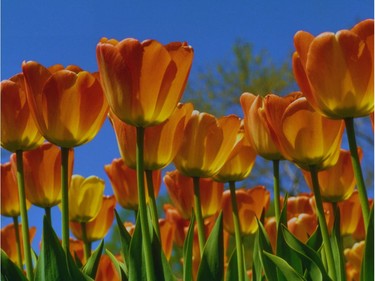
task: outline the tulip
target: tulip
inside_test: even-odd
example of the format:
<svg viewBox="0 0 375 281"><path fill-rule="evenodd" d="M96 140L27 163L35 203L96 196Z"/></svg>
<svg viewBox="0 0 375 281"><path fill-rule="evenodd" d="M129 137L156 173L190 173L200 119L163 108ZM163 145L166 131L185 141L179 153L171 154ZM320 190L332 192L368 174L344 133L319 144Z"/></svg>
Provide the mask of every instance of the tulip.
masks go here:
<svg viewBox="0 0 375 281"><path fill-rule="evenodd" d="M277 222L276 217L267 217L265 220L264 227L268 235L268 236L273 252L276 252L277 231Z"/></svg>
<svg viewBox="0 0 375 281"><path fill-rule="evenodd" d="M314 214L313 206L310 202L310 201L312 197L311 195L305 194L302 193L297 196L294 196L288 197L287 206L287 218L288 220L292 218L297 216L302 213L309 214Z"/></svg>
<svg viewBox="0 0 375 281"><path fill-rule="evenodd" d="M58 147L50 143L45 143L36 149L29 151L23 152L24 174L26 187L25 191L26 193L26 197L32 204L42 208L48 209L60 203L61 199L61 152ZM68 168L70 177L73 169L73 150L69 149L69 163ZM14 153L11 157L12 168L14 173L16 173L16 156Z"/></svg>
<svg viewBox="0 0 375 281"><path fill-rule="evenodd" d="M186 85L192 62L193 56L193 48L186 43L174 42L164 45L155 40L148 40L141 42L131 38L125 39L119 42L113 39L102 38L98 44L96 49L98 66L104 91L110 107L113 112L119 119L128 124L138 127L147 127L159 124L168 119L172 114L181 98Z"/></svg>
<svg viewBox="0 0 375 281"><path fill-rule="evenodd" d="M318 173L319 185L323 201L331 202L335 202L342 201L348 198L353 193L355 185L355 180L353 168L351 160L350 151L348 151L341 149L338 161L335 165L329 168ZM302 169L302 171L308 185L312 190L312 182L310 174ZM358 150L361 157L362 157L362 151Z"/></svg>
<svg viewBox="0 0 375 281"><path fill-rule="evenodd" d="M181 216L179 211L173 206L169 204L164 204L163 207L164 212L167 220L171 222L175 227L173 228L175 229L174 234L173 240L178 247L182 248L186 237L185 231L189 226L189 220L185 219Z"/></svg>
<svg viewBox="0 0 375 281"><path fill-rule="evenodd" d="M182 175L177 169L171 172L167 172L164 178L164 182L166 185L169 196L170 197L174 207L178 210L179 214L185 219L190 219L192 214L192 210L194 206L194 193L193 178ZM220 210L221 206L222 195L224 188L224 184L214 181L209 178L199 178L201 205L202 213L203 218L216 214Z"/></svg>
<svg viewBox="0 0 375 281"><path fill-rule="evenodd" d="M174 112L168 120L158 125L146 128L145 130L144 143L144 166L145 170L156 170L164 168L172 162L181 144L186 124L193 110L192 104L188 103L186 104L179 104ZM123 122L110 111L109 117L115 131L120 153L125 162L126 165L133 169L136 169L136 128Z"/></svg>
<svg viewBox="0 0 375 281"><path fill-rule="evenodd" d="M347 280L360 280L360 276L362 265L362 261L365 249L365 241L361 241L357 243L356 243L351 247L353 248L348 248L344 250L344 254L347 261L346 268L347 266Z"/></svg>
<svg viewBox="0 0 375 281"><path fill-rule="evenodd" d="M175 226L173 223L166 219L159 219L160 235L162 248L167 259L168 261L170 258L172 253L173 245L173 239L175 230Z"/></svg>
<svg viewBox="0 0 375 281"><path fill-rule="evenodd" d="M244 135L244 131L243 126L238 133L236 145L233 147L231 155L224 164L217 174L213 178L218 181L223 182L232 182L239 181L243 180L248 177L254 165L257 154Z"/></svg>
<svg viewBox="0 0 375 281"><path fill-rule="evenodd" d="M95 280L98 281L120 281L121 279L115 266L112 262L111 258L107 255L103 254L104 255L101 255L96 275ZM121 256L115 256L119 261L121 260Z"/></svg>
<svg viewBox="0 0 375 281"><path fill-rule="evenodd" d="M81 240L77 240L73 238L70 238L69 248L71 256L76 260L78 259L83 265L84 263L85 265L86 261L84 257L84 244Z"/></svg>
<svg viewBox="0 0 375 281"><path fill-rule="evenodd" d="M112 224L114 217L114 209L116 204L116 200L114 196L103 196L103 200L100 211L94 219L86 223L86 229L87 241L91 242L103 239L109 230ZM76 222L71 221L70 224L73 233L76 238L83 241L83 238L81 224Z"/></svg>
<svg viewBox="0 0 375 281"><path fill-rule="evenodd" d="M18 217L20 214L19 193L18 192L17 183L14 175L11 170L11 163L9 162L1 165L1 194L0 192L1 198L1 215L9 217ZM30 202L26 201L27 205L26 206L28 210L30 206Z"/></svg>
<svg viewBox="0 0 375 281"><path fill-rule="evenodd" d="M138 200L136 175L136 171L128 167L124 162L123 158L113 159L112 163L104 166L105 171L109 178L117 201L123 208L128 209L134 210L138 210ZM152 174L154 189L154 195L157 196L159 192L161 183L161 170L154 170ZM147 187L146 189L146 195L147 193Z"/></svg>
<svg viewBox="0 0 375 281"><path fill-rule="evenodd" d="M81 222L85 223L91 221L96 218L102 206L103 194L105 186L105 181L95 176L92 176L85 178L79 175L73 175L71 181L69 192L69 208L70 212L69 215L70 221Z"/></svg>
<svg viewBox="0 0 375 281"><path fill-rule="evenodd" d="M297 82L310 103L317 111L330 118L339 119L350 117L359 117L369 115L374 109L374 63L373 59L374 21L370 19L361 22L355 26L350 30L342 30L336 33L325 32L315 37L307 32L301 31L297 32L294 38L294 42L296 51L293 56L293 69Z"/></svg>
<svg viewBox="0 0 375 281"><path fill-rule="evenodd" d="M361 209L361 205L359 199L359 195L357 191L356 191L351 194L351 195L347 200L339 202L338 205L340 212L340 229L341 235L351 235L355 232L360 219L362 215Z"/></svg>
<svg viewBox="0 0 375 281"><path fill-rule="evenodd" d="M13 224L9 224L1 229L1 248L8 256L14 263L16 263L18 259L16 245L17 247L16 237L16 233L15 228ZM34 237L36 232L36 227L32 227L28 229L30 242L30 244ZM23 241L23 235L21 231L22 226L20 224L18 227L18 234L20 237L21 242ZM23 243L21 243L22 262L23 263L25 263L24 250Z"/></svg>
<svg viewBox="0 0 375 281"><path fill-rule="evenodd" d="M299 239L302 243L306 243L310 236L313 234L317 227L317 220L315 215L311 214L302 213L297 216L295 216L288 220L287 224L290 231L293 235Z"/></svg>
<svg viewBox="0 0 375 281"><path fill-rule="evenodd" d="M35 119L40 132L48 141L62 147L73 147L81 145L93 139L100 129L106 117L108 110L108 106L103 93L100 83L93 74L82 70L76 66L69 66L64 69L61 65L56 65L48 69L36 62L31 61L23 63L22 67L26 82L27 88L27 97L31 112Z"/></svg>
<svg viewBox="0 0 375 281"><path fill-rule="evenodd" d="M228 158L237 140L237 133L240 127L240 119L233 115L228 116L217 119L212 115L205 113L201 113L194 111L186 126L184 138L181 146L174 160L174 164L179 171L184 174L193 177L210 177L216 175Z"/></svg>
<svg viewBox="0 0 375 281"><path fill-rule="evenodd" d="M12 76L9 80L4 80L0 82L1 90L1 146L6 149L12 152L19 150L23 151L32 149L42 144L44 140L42 136L39 132L30 112L29 106L27 102L25 85L24 84L24 77L22 73Z"/></svg>

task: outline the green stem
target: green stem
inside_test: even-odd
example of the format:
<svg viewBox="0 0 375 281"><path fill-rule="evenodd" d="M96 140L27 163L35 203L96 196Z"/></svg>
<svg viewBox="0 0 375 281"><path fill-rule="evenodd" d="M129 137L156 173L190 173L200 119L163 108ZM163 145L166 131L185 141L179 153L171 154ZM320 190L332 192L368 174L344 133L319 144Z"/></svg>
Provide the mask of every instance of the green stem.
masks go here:
<svg viewBox="0 0 375 281"><path fill-rule="evenodd" d="M51 211L51 207L46 207L44 208L46 217L50 225L52 226Z"/></svg>
<svg viewBox="0 0 375 281"><path fill-rule="evenodd" d="M150 199L150 203L149 203L151 215L152 220L154 228L159 239L160 241L160 231L159 224L158 220L159 220L156 202L154 191L153 180L152 171L150 170L146 170L145 173L146 173L146 177L148 190L148 194Z"/></svg>
<svg viewBox="0 0 375 281"><path fill-rule="evenodd" d="M87 237L86 222L82 222L80 223L81 227L82 235L82 239L84 243L84 254L86 263L91 255L91 242L88 241Z"/></svg>
<svg viewBox="0 0 375 281"><path fill-rule="evenodd" d="M69 250L69 203L68 190L69 186L68 185L69 181L68 176L69 176L68 171L69 149L70 148L67 148L61 147L61 173L62 197L61 201L62 209L61 207L62 215L62 246L66 254Z"/></svg>
<svg viewBox="0 0 375 281"><path fill-rule="evenodd" d="M238 275L239 281L244 281L245 279L244 273L245 273L243 254L242 239L241 233L240 222L238 212L237 200L236 196L235 187L235 182L230 180L229 184L231 197L232 209L232 213L235 231L235 236L237 260L238 271Z"/></svg>
<svg viewBox="0 0 375 281"><path fill-rule="evenodd" d="M21 244L19 230L18 216L14 216L13 218L14 230L15 230L16 246L17 254L18 264L21 270L22 269L23 269L22 255L21 248Z"/></svg>
<svg viewBox="0 0 375 281"><path fill-rule="evenodd" d="M27 276L29 280L33 280L33 268L31 254L31 250L29 232L29 228L27 211L26 204L25 185L24 181L23 160L23 154L22 150L16 150L17 170L17 179L19 196L20 206L20 210L22 226L22 236L25 260L26 266L26 270Z"/></svg>
<svg viewBox="0 0 375 281"><path fill-rule="evenodd" d="M200 184L199 182L200 178L198 177L193 177L194 193L194 206L195 216L197 223L198 236L200 253L201 257L203 255L203 251L205 243L205 237L204 222L202 214L201 206L200 193Z"/></svg>
<svg viewBox="0 0 375 281"><path fill-rule="evenodd" d="M367 191L365 185L361 167L359 158L357 148L355 133L354 126L354 122L353 118L345 118L345 122L347 135L351 156L352 163L356 180L358 192L359 192L359 197L362 208L363 218L364 218L365 230L367 232L368 223L370 210L368 200Z"/></svg>
<svg viewBox="0 0 375 281"><path fill-rule="evenodd" d="M339 260L334 263L338 266L337 271L338 272L340 276L339 280L345 281L346 279L346 271L344 254L342 237L341 236L341 231L340 229L341 225L341 221L340 210L337 203L336 202L332 202L332 207L334 215L335 220L334 222L334 226L333 230L335 234L334 236L336 240L336 242L339 252L336 256Z"/></svg>
<svg viewBox="0 0 375 281"><path fill-rule="evenodd" d="M324 213L323 205L320 190L318 178L317 168L313 165L314 166L310 166L310 172L312 180L313 190L315 198L316 204L316 209L318 217L320 227L323 240L323 243L326 255L328 266L328 271L330 276L333 280L337 280L336 276L335 264L334 262L332 248L330 239L327 225Z"/></svg>
<svg viewBox="0 0 375 281"><path fill-rule="evenodd" d="M138 210L140 217L142 236L143 241L142 244L145 257L145 263L147 280L150 281L155 280L153 260L151 245L150 230L149 230L147 210L144 181L144 128L140 127L136 127L137 135L136 158L137 181L138 193L138 199L139 203L138 206Z"/></svg>
<svg viewBox="0 0 375 281"><path fill-rule="evenodd" d="M274 201L275 215L277 223L276 225L278 226L280 218L280 186L279 167L279 160L273 160L273 170L274 190Z"/></svg>

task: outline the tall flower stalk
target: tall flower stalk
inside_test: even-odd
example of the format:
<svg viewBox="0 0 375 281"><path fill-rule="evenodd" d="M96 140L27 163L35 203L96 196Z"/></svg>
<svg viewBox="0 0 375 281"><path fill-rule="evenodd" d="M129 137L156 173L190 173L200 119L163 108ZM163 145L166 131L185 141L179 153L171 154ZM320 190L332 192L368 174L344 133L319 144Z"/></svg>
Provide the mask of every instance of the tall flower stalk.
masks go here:
<svg viewBox="0 0 375 281"><path fill-rule="evenodd" d="M69 251L69 198L68 194L69 184L69 178L68 180L69 175L68 171L69 155L69 148L61 147L61 188L62 196L61 201L62 223L62 246L65 252Z"/></svg>
<svg viewBox="0 0 375 281"><path fill-rule="evenodd" d="M201 206L200 190L199 177L193 177L194 195L194 208L195 216L197 223L198 236L200 253L201 255L203 254L203 250L206 240L205 236L204 223Z"/></svg>
<svg viewBox="0 0 375 281"><path fill-rule="evenodd" d="M148 191L149 201L150 199L149 206L152 220L153 226L157 235L159 239L161 239L160 234L160 230L158 220L158 214L155 196L154 189L153 179L153 175L151 170L147 170L145 171L146 175L147 185Z"/></svg>
<svg viewBox="0 0 375 281"><path fill-rule="evenodd" d="M277 227L280 219L280 186L279 167L279 160L274 160L272 161L273 165L273 170L274 190L274 203L275 215L277 223Z"/></svg>

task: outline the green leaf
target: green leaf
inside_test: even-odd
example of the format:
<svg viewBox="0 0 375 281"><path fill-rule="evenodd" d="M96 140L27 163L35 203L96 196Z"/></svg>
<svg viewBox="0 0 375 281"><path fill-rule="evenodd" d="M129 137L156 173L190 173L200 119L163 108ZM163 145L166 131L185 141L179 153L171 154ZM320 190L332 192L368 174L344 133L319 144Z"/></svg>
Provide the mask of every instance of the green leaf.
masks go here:
<svg viewBox="0 0 375 281"><path fill-rule="evenodd" d="M135 228L130 244L128 259L128 267L129 273L128 275L129 281L147 281L145 263L143 256L142 237L142 233L140 221L140 216L138 215Z"/></svg>
<svg viewBox="0 0 375 281"><path fill-rule="evenodd" d="M235 247L229 259L228 266L226 272L226 281L236 281L240 279L238 279L238 275L237 256L237 252Z"/></svg>
<svg viewBox="0 0 375 281"><path fill-rule="evenodd" d="M272 254L263 251L263 255L264 259L269 261L269 262L274 264L281 272L287 281L306 281L306 279L288 264L288 262L281 258ZM274 280L271 277L271 279L267 277L269 281L270 280Z"/></svg>
<svg viewBox="0 0 375 281"><path fill-rule="evenodd" d="M334 224L331 236L330 238L331 242L332 251L335 265L335 269L337 274L337 280L346 281L346 272L345 261L343 251L343 247L341 235L340 230L340 213L339 209L336 204L336 209L334 215L335 221L334 219Z"/></svg>
<svg viewBox="0 0 375 281"><path fill-rule="evenodd" d="M309 238L306 243L306 245L307 245L311 248L316 252L318 252L321 250L323 241L322 238L319 223L318 226L314 232Z"/></svg>
<svg viewBox="0 0 375 281"><path fill-rule="evenodd" d="M122 266L121 262L119 262L116 258L109 250L105 249L106 254L108 255L112 262L115 267L116 270L122 281L128 281L128 278L125 272L124 266Z"/></svg>
<svg viewBox="0 0 375 281"><path fill-rule="evenodd" d="M262 224L258 221L258 242L259 246L258 250L260 258L260 259L264 272L265 275L268 280L272 280L276 277L277 279L277 271L273 263L269 261L270 260L265 258L264 252L272 253L272 247L268 238L267 233ZM257 280L261 280L261 275L257 275Z"/></svg>
<svg viewBox="0 0 375 281"><path fill-rule="evenodd" d="M69 269L67 263L65 254L58 239L46 217L44 217L43 222L43 230L41 251L38 260L36 267L35 277L35 281L48 281L53 280L60 281L75 281L69 273Z"/></svg>
<svg viewBox="0 0 375 281"><path fill-rule="evenodd" d="M194 215L192 215L189 227L186 238L185 239L183 247L183 281L188 281L193 280L192 271L192 252L194 237L194 229L195 219ZM194 212L191 213L194 214Z"/></svg>
<svg viewBox="0 0 375 281"><path fill-rule="evenodd" d="M290 233L288 229L284 225L281 230L284 237L286 243L288 247L294 251L294 253L298 255L306 271L307 276L307 280L312 280L316 281L320 280L325 281L332 280L328 276L320 257L319 254L307 245L298 240L294 235Z"/></svg>
<svg viewBox="0 0 375 281"><path fill-rule="evenodd" d="M364 254L362 263L361 274L361 281L374 280L374 211L373 206L370 213L370 215L369 222L367 230L367 234L366 238Z"/></svg>
<svg viewBox="0 0 375 281"><path fill-rule="evenodd" d="M128 232L123 224L119 215L117 211L115 210L116 221L120 235L121 247L121 254L124 260L125 267L126 271L125 271L128 275L128 266L127 262L130 252L130 248L131 236Z"/></svg>
<svg viewBox="0 0 375 281"><path fill-rule="evenodd" d="M223 224L222 211L217 219L213 229L207 241L203 250L203 253L199 267L197 277L197 281L218 281L223 280L224 268L224 262L223 239Z"/></svg>
<svg viewBox="0 0 375 281"><path fill-rule="evenodd" d="M95 279L96 274L99 264L100 260L104 245L104 240L102 240L100 244L97 248L92 254L83 268L82 271L89 276L94 279Z"/></svg>
<svg viewBox="0 0 375 281"><path fill-rule="evenodd" d="M262 281L262 275L263 277L262 271L263 273L263 267L261 259L259 244L259 232L261 231L257 231L253 251L253 258L252 273L253 281Z"/></svg>
<svg viewBox="0 0 375 281"><path fill-rule="evenodd" d="M1 249L1 280L8 281L27 281L27 279L23 273L18 266L11 261L5 252Z"/></svg>
<svg viewBox="0 0 375 281"><path fill-rule="evenodd" d="M75 262L73 258L70 253L71 252L67 252L66 255L66 259L68 267L69 272L73 280L78 281L93 281L93 279L82 272Z"/></svg>

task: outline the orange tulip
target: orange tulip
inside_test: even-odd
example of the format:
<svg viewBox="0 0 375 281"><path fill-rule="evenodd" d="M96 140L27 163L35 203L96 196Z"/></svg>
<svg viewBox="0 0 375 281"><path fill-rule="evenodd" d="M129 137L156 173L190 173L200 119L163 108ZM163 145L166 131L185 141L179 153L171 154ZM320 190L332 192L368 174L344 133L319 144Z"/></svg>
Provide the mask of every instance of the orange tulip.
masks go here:
<svg viewBox="0 0 375 281"><path fill-rule="evenodd" d="M271 133L267 124L264 113L264 99L260 96L256 96L250 93L242 93L240 100L243 112L244 112L244 123L245 133L247 138L253 147L259 155L266 159L271 160L280 160L284 158L276 146L271 136Z"/></svg>
<svg viewBox="0 0 375 281"><path fill-rule="evenodd" d="M358 191L356 191L352 193L352 194L347 200L339 202L338 204L340 211L340 231L341 235L351 235L355 232L361 216L362 216L362 212L361 205L359 200L359 196Z"/></svg>
<svg viewBox="0 0 375 281"><path fill-rule="evenodd" d="M210 177L218 173L230 155L237 140L237 133L240 127L240 119L233 115L228 116L217 119L212 115L205 113L201 113L194 111L186 126L184 138L181 146L174 160L174 164L179 171L185 175L193 177Z"/></svg>
<svg viewBox="0 0 375 281"><path fill-rule="evenodd" d="M189 226L190 223L189 220L185 219L181 216L179 211L173 206L169 204L164 204L163 208L165 213L166 219L172 223L175 227L174 235L173 239L175 243L177 246L182 248L185 240L186 234L186 230Z"/></svg>
<svg viewBox="0 0 375 281"><path fill-rule="evenodd" d="M103 200L101 208L97 216L93 220L86 223L87 241L91 242L103 239L106 235L112 225L113 220L115 215L114 210L116 204L116 200L114 196L103 196ZM70 221L70 228L74 236L78 239L82 240L82 233L81 224L76 222Z"/></svg>
<svg viewBox="0 0 375 281"><path fill-rule="evenodd" d="M103 194L105 187L105 181L95 176L91 176L86 178L80 175L73 175L71 181L69 192L69 220L77 222L87 222L91 221L96 218L102 206L103 198Z"/></svg>
<svg viewBox="0 0 375 281"><path fill-rule="evenodd" d="M111 164L105 165L104 168L110 180L115 197L118 202L123 208L127 209L138 210L138 205L137 180L136 171L130 168L124 164L124 160L122 158L118 158L113 160ZM160 189L161 181L161 170L152 171L154 190L154 194L156 198L158 194ZM147 182L145 179L145 187L147 199L148 199L148 191Z"/></svg>
<svg viewBox="0 0 375 281"><path fill-rule="evenodd" d="M312 196L307 194L300 194L297 196L288 197L287 206L287 218L288 220L292 218L297 216L302 213L309 214L314 214L314 212L311 203L310 205L310 200Z"/></svg>
<svg viewBox="0 0 375 281"><path fill-rule="evenodd" d="M164 219L159 219L159 225L161 238L161 242L162 248L167 259L168 261L170 258L172 253L173 245L173 239L175 231L175 226L170 220Z"/></svg>
<svg viewBox="0 0 375 281"><path fill-rule="evenodd" d="M12 152L19 150L23 151L32 149L42 144L44 140L42 136L39 132L30 112L29 106L27 103L26 92L24 82L24 77L22 73L12 76L9 80L3 80L0 84L1 88L0 92L1 96L1 145L3 148Z"/></svg>
<svg viewBox="0 0 375 281"><path fill-rule="evenodd" d="M361 268L362 261L365 247L365 241L361 241L359 242L354 244L352 248L348 248L344 250L344 254L347 261L346 266L347 276L347 280L360 280L360 276Z"/></svg>
<svg viewBox="0 0 375 281"><path fill-rule="evenodd" d="M79 261L83 264L87 263L86 262L86 260L84 258L84 245L83 241L70 238L69 241L69 249L71 256L75 259L79 259Z"/></svg>
<svg viewBox="0 0 375 281"><path fill-rule="evenodd" d="M352 164L351 159L350 151L348 151L341 149L339 159L335 165L325 170L318 173L318 176L320 191L323 201L334 202L342 201L348 198L353 193L355 185L355 180L353 168ZM306 171L302 170L303 174L308 185L312 191L312 182L310 173ZM362 156L362 152L360 149L358 151L361 158Z"/></svg>
<svg viewBox="0 0 375 281"><path fill-rule="evenodd" d="M265 113L267 117L267 121L272 132L272 136L275 142L286 159L294 162L303 169L309 170L309 166L316 166L319 170L324 169L333 165L337 162L339 155L342 136L345 124L341 121L328 119L316 112L312 108L304 97L299 98L293 101L289 104L286 104L285 99L274 95L268 95L265 99ZM277 103L285 104L284 111L280 105L278 112L274 110Z"/></svg>
<svg viewBox="0 0 375 281"><path fill-rule="evenodd" d="M276 252L277 231L277 222L275 217L269 217L265 219L264 227L268 235L269 240L274 253Z"/></svg>
<svg viewBox="0 0 375 281"><path fill-rule="evenodd" d="M9 217L16 217L20 215L19 195L18 190L17 183L14 175L11 170L11 163L7 162L9 163L1 164L1 193L0 191L1 199L1 215ZM26 204L27 209L30 207L30 203L26 200L27 206Z"/></svg>
<svg viewBox="0 0 375 281"><path fill-rule="evenodd" d="M223 166L219 171L213 178L218 181L222 182L226 182L233 181L231 182L239 181L243 180L248 177L254 165L256 158L256 152L245 137L243 126L238 133L236 145L233 147L231 155L227 160Z"/></svg>
<svg viewBox="0 0 375 281"><path fill-rule="evenodd" d="M325 32L316 37L307 32L301 31L297 32L294 38L294 42L296 50L293 56L293 69L297 82L308 100L315 109L324 115L331 118L338 119L350 117L359 117L369 115L374 109L374 19L369 19L361 22L355 26L350 30L342 30L336 33Z"/></svg>
<svg viewBox="0 0 375 281"><path fill-rule="evenodd" d="M15 263L17 263L18 258L17 254L16 241L16 236L15 231L14 224L9 224L1 229L1 247L11 260ZM22 233L21 229L22 227L20 224L18 230L20 238L21 249L22 259L23 263L25 263L24 254ZM36 227L31 227L29 228L29 232L30 244L33 239L35 235L36 231Z"/></svg>
<svg viewBox="0 0 375 281"><path fill-rule="evenodd" d="M164 179L168 192L173 204L184 219L190 219L194 205L194 193L193 178L182 175L179 171L176 170L171 172L167 172ZM199 189L201 201L202 215L204 217L210 216L218 212L221 206L222 195L224 188L224 184L222 183L216 182L209 178L199 178Z"/></svg>
<svg viewBox="0 0 375 281"><path fill-rule="evenodd" d="M258 226L256 218L260 219L264 208L269 204L269 192L263 187L253 193L250 188L249 190L240 189L236 190L236 196L238 208L238 212L240 223L241 235L248 235L254 233L258 228ZM225 230L234 235L234 229L231 198L230 192L231 191L227 190L223 192L222 208L223 210L223 222Z"/></svg>
<svg viewBox="0 0 375 281"><path fill-rule="evenodd" d="M186 85L192 62L193 56L193 49L185 43L175 42L165 45L153 40L148 40L141 42L131 38L125 39L119 42L113 39L102 38L98 44L96 49L98 66L105 94L111 109L116 116L125 123L138 127L147 127L159 124L166 120L171 116L175 109L177 104L181 98Z"/></svg>
<svg viewBox="0 0 375 281"><path fill-rule="evenodd" d="M352 237L357 241L364 240L366 237L366 233L365 226L364 222L363 213L361 212L357 226L355 230L352 234ZM373 205L373 199L368 199L370 208L371 209Z"/></svg>
<svg viewBox="0 0 375 281"><path fill-rule="evenodd" d="M186 124L193 110L193 105L189 103L185 104L179 104L174 112L168 120L158 125L146 128L144 134L144 166L145 170L156 170L164 168L172 162L181 144L183 137ZM110 110L109 117L114 128L116 135L120 153L126 164L126 165L135 170L136 166L136 128L123 122L114 115Z"/></svg>
<svg viewBox="0 0 375 281"><path fill-rule="evenodd" d="M32 204L42 208L50 208L60 203L61 199L61 152L58 147L50 143L45 143L34 150L23 152L24 176L26 189L25 189L26 197ZM69 150L68 174L71 175L73 168L73 150ZM16 155L12 153L11 160L13 172L16 173L17 169Z"/></svg>
<svg viewBox="0 0 375 281"><path fill-rule="evenodd" d="M116 269L116 268L112 262L110 257L107 255L103 254L100 259L97 272L96 274L95 281L120 281L121 279ZM121 256L116 256L117 260L121 260Z"/></svg>
<svg viewBox="0 0 375 281"><path fill-rule="evenodd" d="M305 243L312 234L313 234L317 227L317 218L314 214L310 214L302 213L289 219L287 223L288 227L288 228L293 235L298 238L301 242Z"/></svg>
<svg viewBox="0 0 375 281"><path fill-rule="evenodd" d="M100 129L107 115L108 109L108 105L106 101L99 81L94 75L82 70L76 66L69 66L64 69L62 65L54 65L48 69L36 62L31 61L23 63L22 67L26 82L27 88L27 97L31 112L36 122L40 132L48 141L62 147L73 147L81 145L93 139Z"/></svg>

